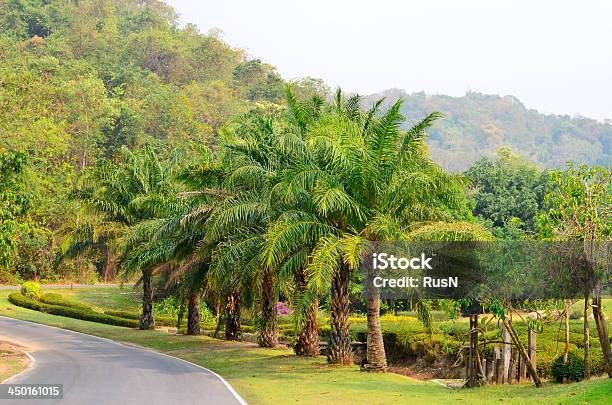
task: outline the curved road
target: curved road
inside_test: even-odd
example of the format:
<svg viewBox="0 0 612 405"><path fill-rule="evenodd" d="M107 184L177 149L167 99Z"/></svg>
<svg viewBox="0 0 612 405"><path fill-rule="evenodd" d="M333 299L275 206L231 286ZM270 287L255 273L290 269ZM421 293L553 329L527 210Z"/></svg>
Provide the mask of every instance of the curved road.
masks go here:
<svg viewBox="0 0 612 405"><path fill-rule="evenodd" d="M64 395L62 400L0 400L0 405L12 402L22 405L31 404L42 405L53 404L62 405L133 404L154 405L183 404L246 404L222 378L211 371L178 359L148 350L129 346L101 338L0 316L0 338L31 347L30 355L35 359L34 365L23 373L4 382L14 384L63 384Z"/></svg>

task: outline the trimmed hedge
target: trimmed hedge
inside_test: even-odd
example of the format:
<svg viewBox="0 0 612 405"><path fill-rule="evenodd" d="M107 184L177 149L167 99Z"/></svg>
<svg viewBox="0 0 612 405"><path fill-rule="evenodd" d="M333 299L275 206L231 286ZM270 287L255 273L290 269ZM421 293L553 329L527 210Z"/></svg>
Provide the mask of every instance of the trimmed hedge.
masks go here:
<svg viewBox="0 0 612 405"><path fill-rule="evenodd" d="M128 319L136 320L140 320L141 318L141 314L139 313L126 311L118 310L114 310L110 309L112 310L105 310L104 313L110 316L113 316Z"/></svg>
<svg viewBox="0 0 612 405"><path fill-rule="evenodd" d="M104 314L111 316L116 317L133 320L141 320L141 314L137 312L126 311L118 310L105 310ZM177 327L177 321L174 317L160 316L154 316L156 326Z"/></svg>
<svg viewBox="0 0 612 405"><path fill-rule="evenodd" d="M64 297L59 294L55 293L46 293L41 296L40 301L46 304L73 308L82 310L87 311L93 311L92 307L86 304L73 300Z"/></svg>
<svg viewBox="0 0 612 405"><path fill-rule="evenodd" d="M126 319L95 312L91 310L86 310L70 307L48 304L36 301L28 298L17 292L9 294L8 300L14 305L46 313L89 321L124 327L136 328L140 325L137 320Z"/></svg>

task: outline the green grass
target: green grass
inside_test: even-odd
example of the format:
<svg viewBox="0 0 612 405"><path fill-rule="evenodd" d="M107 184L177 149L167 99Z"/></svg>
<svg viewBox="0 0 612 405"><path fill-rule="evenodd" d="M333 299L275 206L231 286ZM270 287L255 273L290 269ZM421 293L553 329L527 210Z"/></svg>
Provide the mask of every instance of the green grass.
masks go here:
<svg viewBox="0 0 612 405"><path fill-rule="evenodd" d="M121 288L105 287L101 287L66 289L57 289L56 291L62 295L88 304L98 309L107 309L133 311L139 311L142 303L142 292L130 286ZM47 292L51 289L43 287L43 292Z"/></svg>
<svg viewBox="0 0 612 405"><path fill-rule="evenodd" d="M140 331L50 315L13 306L7 300L8 292L0 292L0 315L56 326L146 347L176 356L207 367L224 376L250 404L362 404L394 404L400 402L410 404L497 404L501 403L522 404L527 402L547 404L609 403L609 399L612 394L612 380L599 379L585 383L565 385L548 384L542 389L537 389L529 384L507 386L489 386L472 390L451 390L432 382L424 382L393 374L372 374L360 372L358 367L336 367L327 365L324 358L306 359L296 357L287 349L264 349L245 344L224 342L203 336L196 337L175 335L159 331ZM120 289L92 289L72 290L71 297L94 305L109 306L107 302L126 303L134 302L122 295Z"/></svg>

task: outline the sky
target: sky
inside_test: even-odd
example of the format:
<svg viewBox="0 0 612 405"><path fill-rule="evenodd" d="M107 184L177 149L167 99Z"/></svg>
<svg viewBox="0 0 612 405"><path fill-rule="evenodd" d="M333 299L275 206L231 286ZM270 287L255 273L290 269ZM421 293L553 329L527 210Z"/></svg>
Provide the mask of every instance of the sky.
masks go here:
<svg viewBox="0 0 612 405"><path fill-rule="evenodd" d="M467 91L515 96L527 106L545 113L579 115L600 119L612 119L612 1L606 0L494 0L299 0L207 0L201 1L165 0L178 10L182 23L195 23L204 34L214 28L222 29L225 40L233 46L246 49L249 54L275 66L285 79L309 76L322 79L333 88L339 86L348 91L368 94L395 87L410 92L463 96Z"/></svg>

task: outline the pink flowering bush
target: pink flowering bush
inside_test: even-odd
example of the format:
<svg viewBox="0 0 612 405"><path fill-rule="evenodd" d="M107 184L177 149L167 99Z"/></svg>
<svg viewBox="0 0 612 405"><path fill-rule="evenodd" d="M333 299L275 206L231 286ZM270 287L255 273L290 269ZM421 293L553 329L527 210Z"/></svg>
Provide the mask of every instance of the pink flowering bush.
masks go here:
<svg viewBox="0 0 612 405"><path fill-rule="evenodd" d="M289 316L291 312L290 308L287 305L284 301L278 301L276 305L276 314L279 316Z"/></svg>

